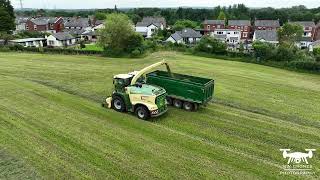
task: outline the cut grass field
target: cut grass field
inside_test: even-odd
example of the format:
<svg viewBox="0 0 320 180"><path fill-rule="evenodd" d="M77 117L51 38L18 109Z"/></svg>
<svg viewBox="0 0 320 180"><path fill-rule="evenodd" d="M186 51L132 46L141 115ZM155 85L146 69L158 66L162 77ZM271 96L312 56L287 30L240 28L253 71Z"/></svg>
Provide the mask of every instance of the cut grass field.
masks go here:
<svg viewBox="0 0 320 180"><path fill-rule="evenodd" d="M319 179L320 168L320 76L294 72L253 64L198 57L169 52L159 52L142 59L117 59L97 57L30 54L0 53L0 179L10 178L31 179L35 178L54 179L103 179L107 178L136 179L162 178L167 179L212 179L216 178L233 179ZM212 78L216 80L215 100L195 113L171 108L167 114L150 122L140 120L131 114L123 114L100 107L102 99L112 92L112 75L137 70L161 60L165 57L171 65L172 71L187 74ZM293 151L302 151L306 148L314 148L318 150L309 162L312 166L313 175L284 175L280 173L287 160L282 158L281 148L289 148Z"/></svg>

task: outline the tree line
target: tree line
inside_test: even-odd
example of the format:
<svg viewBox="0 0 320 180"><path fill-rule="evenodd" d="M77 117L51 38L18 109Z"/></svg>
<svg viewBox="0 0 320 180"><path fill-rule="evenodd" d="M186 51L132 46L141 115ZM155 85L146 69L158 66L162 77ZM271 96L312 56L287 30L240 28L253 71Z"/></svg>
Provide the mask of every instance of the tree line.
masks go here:
<svg viewBox="0 0 320 180"><path fill-rule="evenodd" d="M313 21L318 22L320 19L320 7L316 8L308 8L302 5L298 6L294 6L290 8L280 8L278 9L269 7L265 8L258 8L254 9L247 7L243 4L237 4L230 6L219 6L212 8L144 8L122 9L115 8L111 9L85 10L47 10L39 9L41 10L23 11L16 11L17 16L35 16L39 15L46 16L59 16L70 17L74 16L87 17L90 15L96 15L100 20L105 18L104 14L109 14L115 12L120 12L128 15L131 20L136 23L146 16L160 16L164 17L169 25L173 25L177 21L183 19L187 19L192 21L201 22L206 19L222 19L222 18L239 20L238 19L248 20L261 19L279 19L281 24L289 21Z"/></svg>

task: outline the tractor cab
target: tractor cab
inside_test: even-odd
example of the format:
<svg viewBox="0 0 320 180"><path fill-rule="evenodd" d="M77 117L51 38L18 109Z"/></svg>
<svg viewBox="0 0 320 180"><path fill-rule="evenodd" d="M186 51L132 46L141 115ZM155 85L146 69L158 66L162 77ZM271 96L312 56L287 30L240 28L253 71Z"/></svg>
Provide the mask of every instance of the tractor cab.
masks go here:
<svg viewBox="0 0 320 180"><path fill-rule="evenodd" d="M113 82L115 89L116 92L125 92L125 88L131 85L132 80L134 76L139 72L137 71L132 72L127 74L119 74L115 76ZM137 88L142 88L143 84L145 84L145 77L143 76L141 77L140 77L134 86L139 87Z"/></svg>

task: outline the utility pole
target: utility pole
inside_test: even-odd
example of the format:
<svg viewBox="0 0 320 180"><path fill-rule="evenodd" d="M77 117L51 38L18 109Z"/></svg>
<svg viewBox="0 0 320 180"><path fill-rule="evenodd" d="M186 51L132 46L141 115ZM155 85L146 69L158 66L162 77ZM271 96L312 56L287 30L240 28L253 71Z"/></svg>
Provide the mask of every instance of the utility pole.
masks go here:
<svg viewBox="0 0 320 180"><path fill-rule="evenodd" d="M23 9L23 5L22 0L18 1L20 2L20 6L21 10Z"/></svg>

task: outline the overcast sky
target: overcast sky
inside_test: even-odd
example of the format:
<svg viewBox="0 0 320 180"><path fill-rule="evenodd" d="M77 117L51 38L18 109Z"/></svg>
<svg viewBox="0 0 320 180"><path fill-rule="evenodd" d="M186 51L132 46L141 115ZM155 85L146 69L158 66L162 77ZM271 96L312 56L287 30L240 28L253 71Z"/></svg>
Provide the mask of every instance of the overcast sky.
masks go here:
<svg viewBox="0 0 320 180"><path fill-rule="evenodd" d="M320 0L22 0L24 8L39 8L54 9L54 8L61 9L75 9L104 8L113 8L115 4L120 8L133 7L177 7L181 6L198 7L214 7L219 5L226 6L234 4L243 3L250 7L273 7L277 8L282 7L288 7L296 5L304 5L309 8L318 7L320 6ZM11 0L15 8L20 8L19 0Z"/></svg>

